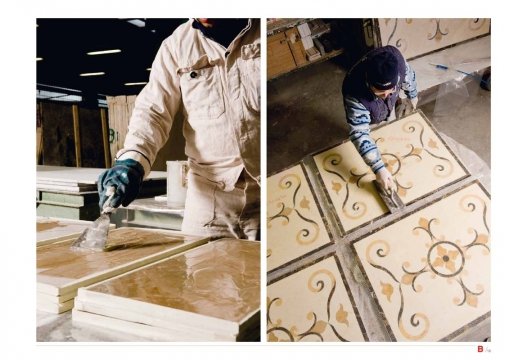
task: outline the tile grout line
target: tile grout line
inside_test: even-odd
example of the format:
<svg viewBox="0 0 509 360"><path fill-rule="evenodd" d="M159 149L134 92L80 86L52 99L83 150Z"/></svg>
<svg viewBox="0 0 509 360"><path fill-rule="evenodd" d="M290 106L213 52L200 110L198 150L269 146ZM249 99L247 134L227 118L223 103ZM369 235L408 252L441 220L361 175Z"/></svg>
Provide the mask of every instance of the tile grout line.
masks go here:
<svg viewBox="0 0 509 360"><path fill-rule="evenodd" d="M295 260L281 266L268 274L268 284L274 283L287 277L327 258L334 252L343 269L342 274L345 278L347 286L354 300L352 306L358 309L362 324L370 341L395 341L387 327L388 325L382 310L377 306L374 293L367 278L363 272L353 248L353 242L406 217L473 183L477 183L487 192L479 180L482 174L471 175L459 155L455 153L430 122L421 112L425 121L464 171L466 175L433 191L433 192L415 200L405 207L400 213L384 215L350 232L344 232L339 223L334 207L327 195L325 186L313 158L316 153L305 156L298 164L303 168L309 187L313 193L329 236L336 243L327 245L303 255ZM472 325L489 323L491 317L487 316L472 324ZM450 334L450 340L461 339L462 334ZM467 331L471 328L467 326Z"/></svg>

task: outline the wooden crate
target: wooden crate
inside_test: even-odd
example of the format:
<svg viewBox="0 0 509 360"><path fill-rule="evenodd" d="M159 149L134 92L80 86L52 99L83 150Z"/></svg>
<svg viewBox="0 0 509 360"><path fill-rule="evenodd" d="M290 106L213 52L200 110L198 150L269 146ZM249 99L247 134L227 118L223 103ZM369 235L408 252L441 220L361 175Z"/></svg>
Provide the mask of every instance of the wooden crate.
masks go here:
<svg viewBox="0 0 509 360"><path fill-rule="evenodd" d="M301 38L297 28L295 27L284 31L295 62L298 67L307 63L305 50L301 40Z"/></svg>
<svg viewBox="0 0 509 360"><path fill-rule="evenodd" d="M283 32L268 37L267 42L267 75L269 79L286 72L295 69L297 66L294 60L290 46L285 34Z"/></svg>

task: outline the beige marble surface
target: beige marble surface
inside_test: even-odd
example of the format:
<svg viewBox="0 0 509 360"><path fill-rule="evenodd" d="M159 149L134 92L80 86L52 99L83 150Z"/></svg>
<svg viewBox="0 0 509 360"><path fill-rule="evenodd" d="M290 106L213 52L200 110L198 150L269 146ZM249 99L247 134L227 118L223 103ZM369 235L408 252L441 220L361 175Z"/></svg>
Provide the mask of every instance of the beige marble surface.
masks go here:
<svg viewBox="0 0 509 360"><path fill-rule="evenodd" d="M372 131L371 135L377 144L387 168L393 175L397 184L398 194L404 203L408 204L431 193L435 190L452 183L466 176L466 172L425 119L421 112L417 112L400 120L389 123ZM334 205L340 224L344 232L348 232L385 214L389 211L378 195L372 183L375 177L371 170L364 162L352 143L349 141L338 146L314 156L315 161L329 197Z"/></svg>
<svg viewBox="0 0 509 360"><path fill-rule="evenodd" d="M323 260L296 272L291 275L267 286L267 340L271 342L284 341L365 341L364 331L353 305L343 277L338 267L338 262L334 256L329 256Z"/></svg>
<svg viewBox="0 0 509 360"><path fill-rule="evenodd" d="M248 316L260 309L260 243L256 241L226 239L212 242L174 257L92 286L86 289L87 294L96 293L107 295L111 306L115 306L115 299L120 298L127 300L133 300L132 305L135 312L137 302L154 305L154 314L165 308L198 314L240 323ZM86 302L86 297L80 301Z"/></svg>
<svg viewBox="0 0 509 360"><path fill-rule="evenodd" d="M272 270L327 244L331 241L312 193L301 166L297 165L268 178L267 185L267 271Z"/></svg>
<svg viewBox="0 0 509 360"><path fill-rule="evenodd" d="M151 261L158 261L158 256L164 254L170 255L200 244L206 242L206 239L162 230L154 230L134 228L121 228L110 231L108 235L108 251L75 250L70 247L75 238L64 241L38 247L36 256L37 260L37 283L43 286L47 285L59 289L79 283L85 279L92 281L95 276L103 276L108 273L116 274L124 267L126 271L136 267L136 262L141 262L143 266L144 259L155 258Z"/></svg>
<svg viewBox="0 0 509 360"><path fill-rule="evenodd" d="M37 217L36 224L36 238L38 245L41 243L45 243L50 240L74 234L80 234L93 223L91 221L77 220L42 217Z"/></svg>
<svg viewBox="0 0 509 360"><path fill-rule="evenodd" d="M36 236L37 246L45 245L57 241L61 241L73 236L80 235L84 230L92 225L92 221L77 220L47 217L37 217L36 222ZM110 230L115 228L114 224L110 224Z"/></svg>
<svg viewBox="0 0 509 360"><path fill-rule="evenodd" d="M411 58L437 50L488 33L490 29L490 19L475 18L453 19L449 18L435 19L406 19L385 18L378 19L380 38L383 46L388 45L396 46L406 58Z"/></svg>
<svg viewBox="0 0 509 360"><path fill-rule="evenodd" d="M468 325L480 320L490 312L490 255L491 251L490 230L490 200L476 182L354 243L354 248L388 324L389 329L395 341L436 341L454 337L461 333Z"/></svg>

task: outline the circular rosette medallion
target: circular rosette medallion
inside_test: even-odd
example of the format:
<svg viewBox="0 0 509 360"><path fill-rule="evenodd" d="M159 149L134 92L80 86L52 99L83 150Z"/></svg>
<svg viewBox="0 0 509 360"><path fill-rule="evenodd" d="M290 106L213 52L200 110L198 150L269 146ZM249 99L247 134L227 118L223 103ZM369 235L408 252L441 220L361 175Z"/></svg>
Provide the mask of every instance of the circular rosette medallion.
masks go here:
<svg viewBox="0 0 509 360"><path fill-rule="evenodd" d="M428 263L433 272L442 277L453 277L460 273L464 267L465 259L461 249L454 243L446 241L442 241L432 245L428 253L428 258L427 256Z"/></svg>

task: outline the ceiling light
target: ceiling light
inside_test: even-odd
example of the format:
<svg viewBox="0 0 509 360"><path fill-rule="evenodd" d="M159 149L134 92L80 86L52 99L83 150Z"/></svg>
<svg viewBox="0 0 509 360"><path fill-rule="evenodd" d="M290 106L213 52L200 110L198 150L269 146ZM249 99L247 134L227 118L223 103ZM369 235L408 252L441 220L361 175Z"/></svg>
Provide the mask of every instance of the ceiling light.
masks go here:
<svg viewBox="0 0 509 360"><path fill-rule="evenodd" d="M90 76L96 76L105 75L105 73L103 72L96 72L92 73L83 73L79 75L83 77Z"/></svg>
<svg viewBox="0 0 509 360"><path fill-rule="evenodd" d="M145 69L148 71L149 71L153 70L150 68Z"/></svg>
<svg viewBox="0 0 509 360"><path fill-rule="evenodd" d="M143 85L147 84L147 82L134 82L132 83L126 83L123 85L128 86Z"/></svg>
<svg viewBox="0 0 509 360"><path fill-rule="evenodd" d="M134 19L126 21L136 26L141 27L145 27L145 22L139 19Z"/></svg>
<svg viewBox="0 0 509 360"><path fill-rule="evenodd" d="M111 50L106 50L98 51L88 52L87 55L102 55L107 54L118 53L122 51L119 49L113 49Z"/></svg>
<svg viewBox="0 0 509 360"><path fill-rule="evenodd" d="M41 57L37 57L36 60L39 61L43 60L43 58Z"/></svg>

